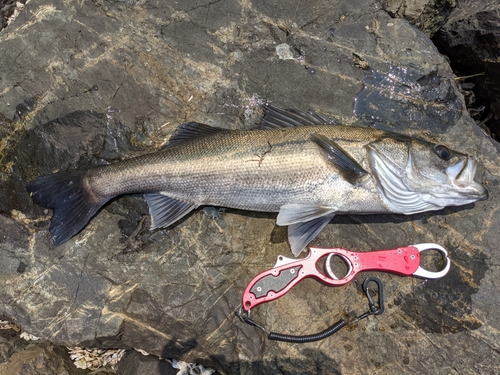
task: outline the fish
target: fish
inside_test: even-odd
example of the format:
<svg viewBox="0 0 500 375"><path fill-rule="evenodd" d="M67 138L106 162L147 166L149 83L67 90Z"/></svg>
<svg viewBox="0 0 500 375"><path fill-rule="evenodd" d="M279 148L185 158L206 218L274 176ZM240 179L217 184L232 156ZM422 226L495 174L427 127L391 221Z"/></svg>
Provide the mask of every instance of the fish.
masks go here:
<svg viewBox="0 0 500 375"><path fill-rule="evenodd" d="M65 242L80 232L104 204L116 197L126 194L143 193L151 216L151 229L168 227L200 206L216 206L260 212L277 212L277 226L288 226L288 242L295 257L312 241L337 214L413 214L467 204L488 198L488 192L483 185L474 181L477 165L475 157L454 151L443 145L418 138L371 127L336 125L330 124L322 115L311 111L305 112L295 107L284 110L267 104L259 126L249 130L230 130L189 121L178 127L163 148L155 152L104 165L58 172L37 178L25 185L35 204L53 210L49 231L56 246Z"/></svg>

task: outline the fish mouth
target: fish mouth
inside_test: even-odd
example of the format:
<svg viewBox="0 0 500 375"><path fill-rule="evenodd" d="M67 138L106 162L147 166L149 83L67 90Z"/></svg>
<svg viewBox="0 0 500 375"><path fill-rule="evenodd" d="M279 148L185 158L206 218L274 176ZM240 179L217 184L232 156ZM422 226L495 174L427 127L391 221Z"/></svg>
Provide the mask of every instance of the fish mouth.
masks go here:
<svg viewBox="0 0 500 375"><path fill-rule="evenodd" d="M473 196L479 200L484 200L488 198L488 191L484 187L484 186L474 181L477 167L477 162L475 158L471 156L467 156L465 159L452 166L451 166L446 169L446 173L452 185L463 191L464 195Z"/></svg>
<svg viewBox="0 0 500 375"><path fill-rule="evenodd" d="M477 169L477 164L472 156L468 156L468 157L454 165L447 168L446 173L453 184L459 187L466 187L472 183Z"/></svg>

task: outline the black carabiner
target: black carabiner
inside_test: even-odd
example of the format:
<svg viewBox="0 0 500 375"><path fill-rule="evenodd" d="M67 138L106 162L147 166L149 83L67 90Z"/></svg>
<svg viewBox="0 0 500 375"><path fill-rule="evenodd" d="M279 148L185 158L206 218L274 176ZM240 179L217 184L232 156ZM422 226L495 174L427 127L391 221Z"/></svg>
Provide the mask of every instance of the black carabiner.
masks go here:
<svg viewBox="0 0 500 375"><path fill-rule="evenodd" d="M364 280L363 286L363 290L365 293L369 302L370 313L374 315L381 315L384 311L383 289L383 285L380 279L373 277L369 277ZM369 291L368 284L373 281L378 285L378 306L374 302L372 297Z"/></svg>

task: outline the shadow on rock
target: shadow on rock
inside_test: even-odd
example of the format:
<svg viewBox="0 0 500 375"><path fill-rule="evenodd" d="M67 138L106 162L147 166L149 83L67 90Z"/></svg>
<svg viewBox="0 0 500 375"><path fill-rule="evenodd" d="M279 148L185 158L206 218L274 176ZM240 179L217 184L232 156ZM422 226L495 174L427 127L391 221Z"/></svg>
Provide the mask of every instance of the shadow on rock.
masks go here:
<svg viewBox="0 0 500 375"><path fill-rule="evenodd" d="M301 349L300 345L296 350L300 353L293 357L285 355L279 357L275 357L272 361L259 361L247 362L243 361L227 363L224 357L214 356L210 359L216 363L215 367L218 372L225 374L256 375L280 374L285 375L293 375L297 374L306 375L338 375L342 373L340 369L339 363L331 358L322 351L305 348Z"/></svg>

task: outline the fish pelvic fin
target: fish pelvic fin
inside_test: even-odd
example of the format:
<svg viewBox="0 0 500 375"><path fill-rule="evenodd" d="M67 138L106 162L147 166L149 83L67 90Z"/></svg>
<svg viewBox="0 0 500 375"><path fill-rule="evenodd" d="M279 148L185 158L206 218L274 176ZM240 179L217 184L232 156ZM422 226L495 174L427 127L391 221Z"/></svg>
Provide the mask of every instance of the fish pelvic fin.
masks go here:
<svg viewBox="0 0 500 375"><path fill-rule="evenodd" d="M50 231L53 241L56 246L61 244L67 241L83 229L90 220L96 213L109 199L96 200L96 196L92 196L87 191L84 184L84 177L85 170L71 170L40 177L30 182L25 186L27 190L36 204L43 207L53 209L53 214L50 226Z"/></svg>
<svg viewBox="0 0 500 375"><path fill-rule="evenodd" d="M168 193L160 192L153 193L148 193L144 195L148 204L152 222L151 229L154 229L164 227L171 225L186 215L194 209L198 207L198 205L183 200L172 198L166 195Z"/></svg>
<svg viewBox="0 0 500 375"><path fill-rule="evenodd" d="M288 238L292 253L297 257L309 243L315 238L334 216L337 211L336 207L329 207L317 205L289 204L281 207L277 220L277 225L288 225Z"/></svg>
<svg viewBox="0 0 500 375"><path fill-rule="evenodd" d="M328 160L334 165L348 182L354 185L358 179L368 174L368 172L362 168L360 164L355 160L339 145L334 141L322 135L314 133L315 134L311 134L311 139L321 147L324 151Z"/></svg>

